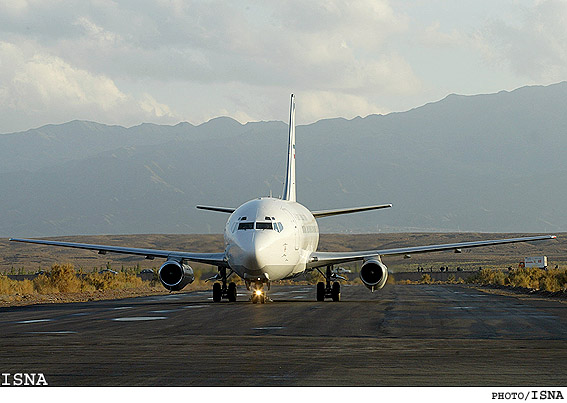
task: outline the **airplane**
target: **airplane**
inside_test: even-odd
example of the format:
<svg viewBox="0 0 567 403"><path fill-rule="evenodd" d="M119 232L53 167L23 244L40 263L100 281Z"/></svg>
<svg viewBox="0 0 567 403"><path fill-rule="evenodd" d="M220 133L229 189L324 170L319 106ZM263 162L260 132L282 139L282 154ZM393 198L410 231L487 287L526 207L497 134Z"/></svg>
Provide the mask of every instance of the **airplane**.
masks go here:
<svg viewBox="0 0 567 403"><path fill-rule="evenodd" d="M316 283L316 301L328 299L340 302L340 269L334 269L334 265L362 260L359 276L363 284L373 292L385 286L388 276L388 269L382 261L382 256L401 255L452 250L459 254L461 249L512 243L556 239L553 235L479 241L389 249L380 249L352 252L318 252L319 232L317 220L326 217L389 208L393 205L386 204L318 211L311 211L296 201L296 175L295 98L292 93L290 108L287 159L287 165L282 198L261 197L248 201L237 208L197 205L198 209L230 214L224 229L224 251L217 253L198 253L41 240L11 238L10 241L92 250L104 255L109 252L143 256L148 259L161 258L167 259L158 272L159 280L165 288L171 291L178 291L194 281L194 273L188 262L206 263L218 267L218 274L209 280L215 280L212 291L214 303L225 299L235 303L237 296L236 282L229 282L229 278L235 274L244 280L247 290L252 291L250 299L252 303L264 303L272 300L266 295L272 282L296 277L303 273L318 270L326 280Z"/></svg>

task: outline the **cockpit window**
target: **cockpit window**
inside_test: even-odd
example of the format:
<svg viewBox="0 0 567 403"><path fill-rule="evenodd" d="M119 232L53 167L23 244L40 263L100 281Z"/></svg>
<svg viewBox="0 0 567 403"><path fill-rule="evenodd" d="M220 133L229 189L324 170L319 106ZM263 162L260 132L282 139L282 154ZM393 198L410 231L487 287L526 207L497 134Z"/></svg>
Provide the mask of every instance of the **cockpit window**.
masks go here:
<svg viewBox="0 0 567 403"><path fill-rule="evenodd" d="M239 222L237 229L240 230L253 230L254 228L257 230L274 230L278 232L283 231L283 225L279 222ZM235 231L236 227L236 222L233 228L233 232Z"/></svg>
<svg viewBox="0 0 567 403"><path fill-rule="evenodd" d="M257 222L256 225L256 229L261 230L272 230L273 228L272 223L270 222Z"/></svg>
<svg viewBox="0 0 567 403"><path fill-rule="evenodd" d="M238 226L238 230L250 230L254 229L254 223L252 222L240 222Z"/></svg>

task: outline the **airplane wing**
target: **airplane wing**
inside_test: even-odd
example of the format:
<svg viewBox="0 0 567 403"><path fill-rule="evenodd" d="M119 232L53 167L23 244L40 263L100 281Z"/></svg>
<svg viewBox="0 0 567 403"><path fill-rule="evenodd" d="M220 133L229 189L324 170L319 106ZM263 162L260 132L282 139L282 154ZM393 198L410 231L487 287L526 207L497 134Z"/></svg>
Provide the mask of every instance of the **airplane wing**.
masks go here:
<svg viewBox="0 0 567 403"><path fill-rule="evenodd" d="M199 209L212 211L219 212L227 213L231 214L236 210L235 208L221 207L213 206L197 205L196 208Z"/></svg>
<svg viewBox="0 0 567 403"><path fill-rule="evenodd" d="M65 242L41 240L23 239L11 238L10 241L65 247L82 249L98 251L99 254L105 254L108 252L135 255L143 256L147 259L161 258L172 259L180 259L219 266L228 267L224 253L196 253L137 248L132 248L113 246L89 244Z"/></svg>
<svg viewBox="0 0 567 403"><path fill-rule="evenodd" d="M359 207L328 210L317 211L311 212L315 218L320 218L330 216L360 212L379 209L388 208L392 207L392 204L385 204L383 205L376 205Z"/></svg>
<svg viewBox="0 0 567 403"><path fill-rule="evenodd" d="M328 265L332 265L374 257L389 255L406 255L439 251L453 250L458 253L463 249L520 242L525 242L555 239L557 236L548 235L544 236L540 236L493 240L477 241L458 243L422 246L367 251L351 252L313 252L310 257L307 267L312 268Z"/></svg>

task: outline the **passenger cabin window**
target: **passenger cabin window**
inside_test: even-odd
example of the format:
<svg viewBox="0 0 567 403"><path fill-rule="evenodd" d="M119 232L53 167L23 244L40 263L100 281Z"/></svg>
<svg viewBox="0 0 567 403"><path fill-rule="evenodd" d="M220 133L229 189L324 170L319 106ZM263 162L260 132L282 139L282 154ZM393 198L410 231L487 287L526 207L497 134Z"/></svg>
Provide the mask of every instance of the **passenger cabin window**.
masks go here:
<svg viewBox="0 0 567 403"><path fill-rule="evenodd" d="M254 229L254 223L252 222L243 222L238 224L238 230L250 230Z"/></svg>
<svg viewBox="0 0 567 403"><path fill-rule="evenodd" d="M270 222L257 222L256 225L256 229L261 230L272 230L273 228L272 223Z"/></svg>

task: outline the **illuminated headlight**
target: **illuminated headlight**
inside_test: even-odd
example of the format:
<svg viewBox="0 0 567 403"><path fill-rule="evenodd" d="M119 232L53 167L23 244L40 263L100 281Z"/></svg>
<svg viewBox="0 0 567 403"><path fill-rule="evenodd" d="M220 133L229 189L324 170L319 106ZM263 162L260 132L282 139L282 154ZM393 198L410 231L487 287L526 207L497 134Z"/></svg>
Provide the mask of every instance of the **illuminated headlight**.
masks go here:
<svg viewBox="0 0 567 403"><path fill-rule="evenodd" d="M260 290L256 290L255 293L255 295L260 296L262 295L262 291Z"/></svg>

